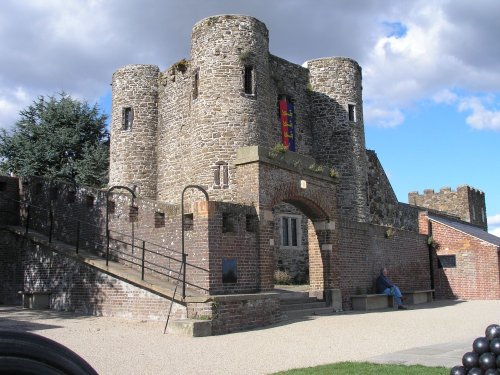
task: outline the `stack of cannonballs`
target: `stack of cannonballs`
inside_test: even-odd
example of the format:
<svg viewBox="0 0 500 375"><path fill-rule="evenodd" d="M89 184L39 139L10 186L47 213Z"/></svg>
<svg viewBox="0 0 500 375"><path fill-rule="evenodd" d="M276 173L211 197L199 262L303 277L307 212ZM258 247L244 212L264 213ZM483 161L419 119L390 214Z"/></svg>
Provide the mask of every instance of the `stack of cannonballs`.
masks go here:
<svg viewBox="0 0 500 375"><path fill-rule="evenodd" d="M450 375L500 375L500 325L492 324L487 327L485 331L485 337L480 337L474 340L472 347L473 351L465 353L462 358L462 362L463 366L456 366L451 369Z"/></svg>

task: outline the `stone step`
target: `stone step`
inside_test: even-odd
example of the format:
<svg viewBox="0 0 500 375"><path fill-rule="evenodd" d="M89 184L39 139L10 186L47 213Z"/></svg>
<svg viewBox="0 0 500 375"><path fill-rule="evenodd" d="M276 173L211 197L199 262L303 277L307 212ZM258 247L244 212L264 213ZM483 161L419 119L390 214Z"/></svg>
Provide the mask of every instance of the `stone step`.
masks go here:
<svg viewBox="0 0 500 375"><path fill-rule="evenodd" d="M282 302L281 307L282 311L303 310L320 308L325 307L325 302L323 301L317 301L315 298L314 301L297 301L293 303L288 302L284 304Z"/></svg>
<svg viewBox="0 0 500 375"><path fill-rule="evenodd" d="M309 319L313 318L317 316L326 316L334 314L335 312L332 307L324 307L324 304L323 307L313 308L298 310L282 311L281 320L282 321L292 320Z"/></svg>
<svg viewBox="0 0 500 375"><path fill-rule="evenodd" d="M168 322L167 333L177 336L192 337L204 337L212 335L212 322L209 320L180 319L179 319L175 319Z"/></svg>

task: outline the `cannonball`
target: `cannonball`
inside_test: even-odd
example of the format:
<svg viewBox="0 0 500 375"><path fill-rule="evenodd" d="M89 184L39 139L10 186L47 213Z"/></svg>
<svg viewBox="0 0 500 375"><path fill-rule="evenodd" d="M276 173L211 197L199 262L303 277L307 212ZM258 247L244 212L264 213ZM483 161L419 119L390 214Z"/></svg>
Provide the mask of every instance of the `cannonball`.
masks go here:
<svg viewBox="0 0 500 375"><path fill-rule="evenodd" d="M476 367L469 369L467 373L469 375L484 375L484 371L480 368Z"/></svg>
<svg viewBox="0 0 500 375"><path fill-rule="evenodd" d="M473 351L479 355L480 355L489 351L489 342L487 338L485 337L479 337L474 340L472 347L473 347Z"/></svg>
<svg viewBox="0 0 500 375"><path fill-rule="evenodd" d="M479 366L481 369L486 370L491 369L496 367L496 355L490 352L486 352L481 355L478 360Z"/></svg>
<svg viewBox="0 0 500 375"><path fill-rule="evenodd" d="M454 366L450 371L450 375L466 375L467 373L467 371L465 367L461 366Z"/></svg>
<svg viewBox="0 0 500 375"><path fill-rule="evenodd" d="M500 338L495 338L490 341L489 349L490 347L490 352L491 352L496 355L500 355Z"/></svg>
<svg viewBox="0 0 500 375"><path fill-rule="evenodd" d="M462 358L462 365L468 369L470 369L478 366L478 361L479 357L477 353L473 352L468 352L464 354Z"/></svg>
<svg viewBox="0 0 500 375"><path fill-rule="evenodd" d="M488 326L485 331L485 336L488 340L492 340L495 338L500 338L500 325L496 324L492 324Z"/></svg>

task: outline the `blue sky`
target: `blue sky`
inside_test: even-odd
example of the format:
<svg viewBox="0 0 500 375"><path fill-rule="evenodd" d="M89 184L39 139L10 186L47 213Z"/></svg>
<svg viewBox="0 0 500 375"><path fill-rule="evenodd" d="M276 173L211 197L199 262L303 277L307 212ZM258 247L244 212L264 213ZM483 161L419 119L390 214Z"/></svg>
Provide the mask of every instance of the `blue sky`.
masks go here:
<svg viewBox="0 0 500 375"><path fill-rule="evenodd" d="M400 201L407 202L407 192L458 186L467 184L485 192L489 227L490 232L500 235L500 195L498 171L500 164L500 25L497 18L500 13L500 2L496 0L439 0L432 2L425 0L252 0L163 0L72 0L7 0L2 2L0 18L0 127L9 128L15 121L20 111L40 95L51 95L63 90L75 97L98 103L109 113L111 75L120 66L136 63L155 64L163 70L182 58L189 58L190 36L193 25L204 17L220 14L247 14L262 20L269 29L271 53L298 64L311 59L329 56L344 56L354 58L363 67L364 113L367 148L376 151Z"/></svg>

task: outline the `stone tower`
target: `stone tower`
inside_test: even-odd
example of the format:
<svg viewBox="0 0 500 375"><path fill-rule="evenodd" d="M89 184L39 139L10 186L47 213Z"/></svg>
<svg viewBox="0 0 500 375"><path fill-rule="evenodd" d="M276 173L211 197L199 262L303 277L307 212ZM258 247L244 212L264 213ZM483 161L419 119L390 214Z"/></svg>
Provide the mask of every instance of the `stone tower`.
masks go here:
<svg viewBox="0 0 500 375"><path fill-rule="evenodd" d="M487 231L487 222L485 198L484 192L478 190L467 185L461 185L454 191L449 187L442 188L439 192L435 193L433 189L426 189L422 195L417 192L409 192L408 199L409 204L447 213L458 217L462 220L478 226Z"/></svg>
<svg viewBox="0 0 500 375"><path fill-rule="evenodd" d="M313 150L315 159L321 164L333 166L340 172L341 177L337 195L340 213L345 217L361 221L368 221L369 209L367 202L367 161L365 143L362 104L362 79L361 68L354 60L346 58L324 58L306 62L310 73L312 132L315 146Z"/></svg>
<svg viewBox="0 0 500 375"><path fill-rule="evenodd" d="M195 25L192 34L191 58L187 71L183 74L177 74L174 81L167 79L166 86L161 93L160 128L163 139L158 145L159 169L158 198L167 201L180 194L182 187L188 184L199 184L210 190L211 199L222 200L230 200L234 193L232 181L234 169L233 163L237 149L245 146L258 145L265 137L263 133L268 121L274 103L269 96L268 30L264 24L252 17L235 15L208 17ZM186 102L169 99L168 95L176 94L169 87L174 87L181 80L187 80L184 84L189 90L183 90L180 97ZM183 171L178 169L180 160L174 157L177 167L169 164L169 155L182 153ZM173 107L180 105L183 121Z"/></svg>
<svg viewBox="0 0 500 375"><path fill-rule="evenodd" d="M157 174L155 141L158 118L157 102L158 96L158 80L159 70L157 66L151 65L128 65L118 70L113 74L112 85L112 114L110 156L110 178L109 185L132 185L136 187L138 193L144 197L156 197L156 178Z"/></svg>

